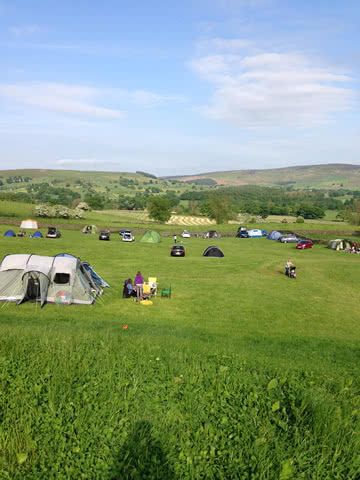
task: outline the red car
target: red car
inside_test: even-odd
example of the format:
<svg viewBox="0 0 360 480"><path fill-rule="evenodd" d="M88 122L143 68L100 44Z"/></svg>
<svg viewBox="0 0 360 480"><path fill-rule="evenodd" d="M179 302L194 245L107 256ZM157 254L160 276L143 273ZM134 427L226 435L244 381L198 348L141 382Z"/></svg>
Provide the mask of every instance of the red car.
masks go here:
<svg viewBox="0 0 360 480"><path fill-rule="evenodd" d="M296 246L296 249L305 249L312 248L313 246L313 242L310 240L302 240L298 242Z"/></svg>

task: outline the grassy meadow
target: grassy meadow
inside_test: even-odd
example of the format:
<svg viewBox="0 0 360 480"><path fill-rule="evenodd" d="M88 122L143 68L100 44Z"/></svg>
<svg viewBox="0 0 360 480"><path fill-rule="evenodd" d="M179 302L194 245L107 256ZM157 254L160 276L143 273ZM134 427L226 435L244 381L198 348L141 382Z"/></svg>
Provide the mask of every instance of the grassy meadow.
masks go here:
<svg viewBox="0 0 360 480"><path fill-rule="evenodd" d="M225 258L203 258L202 253L209 242L202 239L186 239L187 254L185 258L170 258L171 238L166 238L158 245L122 243L115 234L110 242L98 242L97 237L66 230L59 240L0 237L0 256L10 253L54 254L67 251L89 261L111 286L94 306L69 306L47 305L41 310L34 302L18 306L8 303L0 304L0 479L8 479L283 479L357 479L360 472L359 450L359 373L360 310L359 306L360 256L331 251L318 244L309 251L297 251L293 246L261 239L223 238L214 242L224 250ZM121 297L123 279L134 276L138 268L146 276L157 276L160 287L172 286L172 299L155 298L153 306L143 306ZM284 263L289 256L298 267L298 279L290 280L282 274Z"/></svg>

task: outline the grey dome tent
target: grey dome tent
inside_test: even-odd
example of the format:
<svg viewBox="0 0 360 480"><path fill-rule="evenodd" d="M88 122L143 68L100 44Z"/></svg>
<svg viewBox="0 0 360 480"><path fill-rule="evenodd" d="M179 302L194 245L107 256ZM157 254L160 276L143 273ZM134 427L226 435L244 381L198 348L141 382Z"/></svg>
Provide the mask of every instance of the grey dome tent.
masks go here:
<svg viewBox="0 0 360 480"><path fill-rule="evenodd" d="M147 243L157 243L161 242L161 237L159 233L155 231L151 230L153 231L147 231L143 236L140 241L140 242Z"/></svg>
<svg viewBox="0 0 360 480"><path fill-rule="evenodd" d="M57 256L53 257L28 254L16 254L5 256L0 265L0 301L5 301L21 303L27 300L39 301L42 307L45 303L72 304L80 304L89 305L95 302L96 298L102 293L102 289L95 283L82 265L78 258L70 256L63 257Z"/></svg>
<svg viewBox="0 0 360 480"><path fill-rule="evenodd" d="M43 238L43 234L39 231L36 231L32 236L32 238Z"/></svg>
<svg viewBox="0 0 360 480"><path fill-rule="evenodd" d="M14 231L10 229L11 230L7 230L4 234L5 237L16 237L16 235Z"/></svg>
<svg viewBox="0 0 360 480"><path fill-rule="evenodd" d="M275 231L272 231L268 234L266 238L270 240L277 240L283 235L279 232L274 230Z"/></svg>
<svg viewBox="0 0 360 480"><path fill-rule="evenodd" d="M224 257L224 254L220 248L216 246L210 246L206 248L203 254L203 256L210 257Z"/></svg>

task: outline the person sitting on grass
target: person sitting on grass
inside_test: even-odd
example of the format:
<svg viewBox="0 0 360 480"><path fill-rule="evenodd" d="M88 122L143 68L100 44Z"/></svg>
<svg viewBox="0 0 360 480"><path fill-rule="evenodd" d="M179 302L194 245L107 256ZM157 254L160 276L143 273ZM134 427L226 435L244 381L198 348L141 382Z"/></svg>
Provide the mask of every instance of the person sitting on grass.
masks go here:
<svg viewBox="0 0 360 480"><path fill-rule="evenodd" d="M134 293L133 284L132 286L132 281L129 277L129 279L125 280L123 288L123 298L130 298Z"/></svg>

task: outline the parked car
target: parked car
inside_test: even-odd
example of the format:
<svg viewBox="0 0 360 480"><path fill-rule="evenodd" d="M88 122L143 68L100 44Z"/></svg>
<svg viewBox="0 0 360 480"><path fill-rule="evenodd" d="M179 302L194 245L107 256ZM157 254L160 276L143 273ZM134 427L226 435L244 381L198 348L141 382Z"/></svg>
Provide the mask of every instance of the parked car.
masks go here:
<svg viewBox="0 0 360 480"><path fill-rule="evenodd" d="M110 241L110 232L106 230L104 230L100 232L99 236L99 240L108 241Z"/></svg>
<svg viewBox="0 0 360 480"><path fill-rule="evenodd" d="M61 236L61 232L55 227L48 227L48 231L46 235L46 238L60 238Z"/></svg>
<svg viewBox="0 0 360 480"><path fill-rule="evenodd" d="M295 234L285 234L281 236L278 241L279 241L282 243L297 243L302 239L298 238Z"/></svg>
<svg viewBox="0 0 360 480"><path fill-rule="evenodd" d="M297 243L296 248L297 249L308 249L313 247L313 242L310 240L301 240Z"/></svg>
<svg viewBox="0 0 360 480"><path fill-rule="evenodd" d="M184 257L185 255L185 248L181 245L174 245L171 249L170 255L175 257Z"/></svg>
<svg viewBox="0 0 360 480"><path fill-rule="evenodd" d="M181 235L182 238L191 238L191 235L189 231L185 230L184 230Z"/></svg>
<svg viewBox="0 0 360 480"><path fill-rule="evenodd" d="M135 239L134 235L130 232L124 232L122 235L122 241L127 242L131 242L135 241Z"/></svg>
<svg viewBox="0 0 360 480"><path fill-rule="evenodd" d="M130 233L131 235L132 231L129 229L120 229L119 234L121 237L125 234L129 234Z"/></svg>

